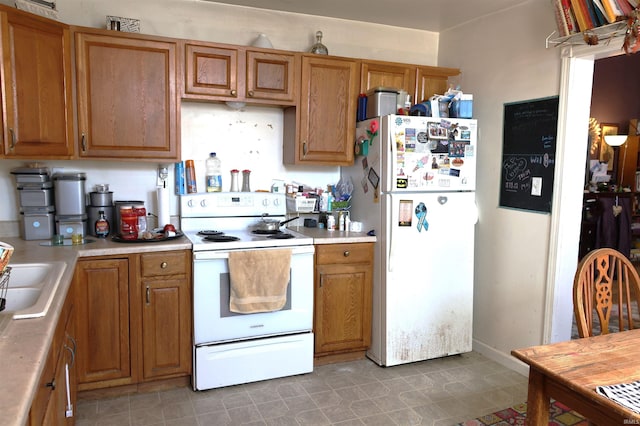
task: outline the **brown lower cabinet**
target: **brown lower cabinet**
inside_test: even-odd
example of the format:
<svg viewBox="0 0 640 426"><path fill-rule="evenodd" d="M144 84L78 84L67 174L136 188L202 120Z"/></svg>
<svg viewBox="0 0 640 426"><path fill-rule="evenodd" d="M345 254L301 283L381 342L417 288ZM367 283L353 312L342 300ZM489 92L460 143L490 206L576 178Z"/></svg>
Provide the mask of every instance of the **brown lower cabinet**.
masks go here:
<svg viewBox="0 0 640 426"><path fill-rule="evenodd" d="M189 376L191 372L191 272L189 251L166 251L115 257L94 258L78 261L74 279L78 312L78 390L86 390L136 384L161 379Z"/></svg>
<svg viewBox="0 0 640 426"><path fill-rule="evenodd" d="M75 417L76 385L76 370L77 372L75 333L75 317L74 300L71 289L64 304L49 352L45 360L45 364L32 405L30 410L28 424L32 426L49 425L47 426L73 425ZM67 394L68 393L71 406L67 405Z"/></svg>
<svg viewBox="0 0 640 426"><path fill-rule="evenodd" d="M372 294L373 270L373 243L350 243L346 244L338 244L316 245L314 308L314 329L315 343L314 354L316 364L320 364L362 358L371 343Z"/></svg>

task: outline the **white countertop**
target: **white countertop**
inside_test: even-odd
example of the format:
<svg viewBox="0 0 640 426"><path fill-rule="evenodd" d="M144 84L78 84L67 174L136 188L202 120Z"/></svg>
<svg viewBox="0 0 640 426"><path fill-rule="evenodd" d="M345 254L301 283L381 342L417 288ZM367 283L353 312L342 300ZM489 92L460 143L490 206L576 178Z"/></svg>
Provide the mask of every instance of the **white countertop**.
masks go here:
<svg viewBox="0 0 640 426"><path fill-rule="evenodd" d="M14 246L15 250L10 263L24 263L61 261L67 264L56 293L46 316L34 319L11 320L0 336L0 411L3 425L24 425L27 421L29 411L52 339L62 306L71 283L77 259L89 257L162 251L191 249L191 243L187 238L183 237L168 241L149 243L120 243L105 239L88 237L95 242L74 246L41 246L42 241L26 241L19 238L0 238L3 241ZM289 228L314 239L314 244L325 244L375 242L376 238L363 233L332 231L317 228L291 227Z"/></svg>

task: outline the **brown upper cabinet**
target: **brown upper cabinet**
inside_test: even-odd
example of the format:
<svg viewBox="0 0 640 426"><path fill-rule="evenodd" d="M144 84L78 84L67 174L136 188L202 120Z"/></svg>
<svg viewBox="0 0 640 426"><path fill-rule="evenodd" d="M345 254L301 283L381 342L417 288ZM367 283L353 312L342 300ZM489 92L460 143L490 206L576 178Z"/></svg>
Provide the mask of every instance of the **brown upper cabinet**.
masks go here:
<svg viewBox="0 0 640 426"><path fill-rule="evenodd" d="M75 31L75 40L78 118L79 157L84 158L111 158L155 161L160 160L178 160L180 155L178 129L179 105L177 93L177 40L136 34L82 28Z"/></svg>
<svg viewBox="0 0 640 426"><path fill-rule="evenodd" d="M376 61L362 61L361 70L360 92L364 93L377 87L387 87L405 90L409 94L413 96L415 89L416 67L410 65Z"/></svg>
<svg viewBox="0 0 640 426"><path fill-rule="evenodd" d="M304 54L302 59L301 86L298 107L285 109L284 118L284 164L349 165L353 164L357 100L358 95L360 62L352 59L309 54Z"/></svg>
<svg viewBox="0 0 640 426"><path fill-rule="evenodd" d="M67 25L14 9L3 6L0 9L0 22L2 58L2 107L5 111L3 126L3 147L5 156L17 158L69 158L74 154L73 131L73 116L71 78L70 32Z"/></svg>
<svg viewBox="0 0 640 426"><path fill-rule="evenodd" d="M413 104L425 101L435 94L444 94L448 89L448 81L449 77L453 77L460 74L460 70L455 68L434 67L426 66L418 66L416 72L416 86L414 95L412 100Z"/></svg>
<svg viewBox="0 0 640 426"><path fill-rule="evenodd" d="M296 103L299 68L299 54L290 52L208 43L184 42L185 56L183 98L197 100L229 101L288 106Z"/></svg>
<svg viewBox="0 0 640 426"><path fill-rule="evenodd" d="M422 66L390 62L363 60L361 71L360 93L364 93L376 87L387 87L405 90L412 98L412 103L419 103L424 101L435 94L444 94L448 89L448 78L459 75L460 69L438 67Z"/></svg>

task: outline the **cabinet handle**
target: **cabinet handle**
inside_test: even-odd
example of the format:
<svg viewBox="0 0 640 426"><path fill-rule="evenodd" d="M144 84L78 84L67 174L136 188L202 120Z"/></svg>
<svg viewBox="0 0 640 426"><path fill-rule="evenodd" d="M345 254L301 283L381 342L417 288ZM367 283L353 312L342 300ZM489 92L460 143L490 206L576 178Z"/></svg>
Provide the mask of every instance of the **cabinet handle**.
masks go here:
<svg viewBox="0 0 640 426"><path fill-rule="evenodd" d="M249 97L253 97L254 96L254 92L253 91L249 91L248 94Z"/></svg>
<svg viewBox="0 0 640 426"><path fill-rule="evenodd" d="M233 96L236 96L237 94L236 90L231 90L230 94Z"/></svg>
<svg viewBox="0 0 640 426"><path fill-rule="evenodd" d="M86 136L84 132L83 131L81 138L81 143L82 149L85 153L87 151Z"/></svg>
<svg viewBox="0 0 640 426"><path fill-rule="evenodd" d="M323 284L324 276L321 276L320 278L319 287L322 288Z"/></svg>
<svg viewBox="0 0 640 426"><path fill-rule="evenodd" d="M350 251L346 250L348 251L344 251L343 254L344 257L349 257L350 255Z"/></svg>
<svg viewBox="0 0 640 426"><path fill-rule="evenodd" d="M160 266L162 270L163 269L166 269L168 265L168 263L166 262L162 262Z"/></svg>
<svg viewBox="0 0 640 426"><path fill-rule="evenodd" d="M149 305L150 305L150 286L146 286L146 304Z"/></svg>
<svg viewBox="0 0 640 426"><path fill-rule="evenodd" d="M46 383L46 387L48 387L52 389L50 390L55 390L56 386L56 383L55 378L50 382Z"/></svg>
<svg viewBox="0 0 640 426"><path fill-rule="evenodd" d="M303 147L303 156L306 156L307 152L307 144L305 140L302 145Z"/></svg>
<svg viewBox="0 0 640 426"><path fill-rule="evenodd" d="M71 356L71 360L69 364L69 367L71 367L74 365L75 361L75 350L69 346L65 344L64 347L64 348L70 352Z"/></svg>
<svg viewBox="0 0 640 426"><path fill-rule="evenodd" d="M16 141L14 129L13 128L9 128L9 130L11 138L10 149L14 149L16 145Z"/></svg>

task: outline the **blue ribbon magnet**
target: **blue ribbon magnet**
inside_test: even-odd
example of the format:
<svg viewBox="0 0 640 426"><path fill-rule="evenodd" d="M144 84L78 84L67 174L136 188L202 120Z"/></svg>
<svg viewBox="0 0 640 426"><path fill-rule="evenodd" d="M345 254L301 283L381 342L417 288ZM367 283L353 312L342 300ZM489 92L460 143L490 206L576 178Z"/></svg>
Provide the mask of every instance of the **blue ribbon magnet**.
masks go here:
<svg viewBox="0 0 640 426"><path fill-rule="evenodd" d="M415 213L418 219L417 228L419 232L421 232L423 227L424 227L425 231L428 231L428 227L429 225L426 219L427 211L427 209L426 205L422 202L421 202L416 206Z"/></svg>

